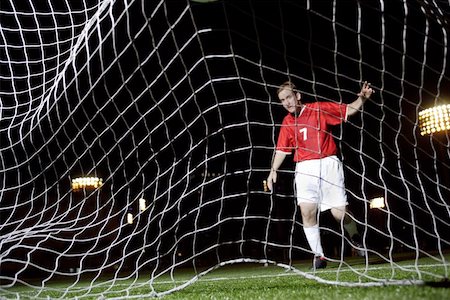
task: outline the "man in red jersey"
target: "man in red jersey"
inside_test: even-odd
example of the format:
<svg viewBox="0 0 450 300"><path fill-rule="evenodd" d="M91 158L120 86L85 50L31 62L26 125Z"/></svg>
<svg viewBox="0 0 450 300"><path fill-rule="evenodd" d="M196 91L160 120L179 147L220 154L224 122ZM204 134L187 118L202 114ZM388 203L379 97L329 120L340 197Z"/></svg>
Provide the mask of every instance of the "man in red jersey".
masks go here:
<svg viewBox="0 0 450 300"><path fill-rule="evenodd" d="M318 213L330 209L333 216L345 229L349 235L359 255L364 256L365 252L361 244L355 221L349 216L346 209L347 203L342 162L337 156L337 148L331 132L332 126L346 121L348 117L357 113L365 102L374 92L369 83L364 82L357 99L350 104L328 102L302 103L300 93L292 82L285 82L279 88L277 92L279 100L288 113L283 120L280 131L270 173L267 179L267 186L271 191L277 179L277 171L286 157L294 151L293 159L296 163L295 176L295 182L297 201L301 211L304 231L309 245L314 254L313 269L325 268L327 263L324 256L317 219Z"/></svg>

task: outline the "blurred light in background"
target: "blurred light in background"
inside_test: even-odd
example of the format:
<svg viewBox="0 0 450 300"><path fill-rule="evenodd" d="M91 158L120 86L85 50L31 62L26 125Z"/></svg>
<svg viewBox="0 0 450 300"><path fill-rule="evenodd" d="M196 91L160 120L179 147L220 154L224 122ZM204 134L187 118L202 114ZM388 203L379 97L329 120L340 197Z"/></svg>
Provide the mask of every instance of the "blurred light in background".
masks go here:
<svg viewBox="0 0 450 300"><path fill-rule="evenodd" d="M146 210L146 200L142 198L140 198L139 201L139 210L142 212Z"/></svg>
<svg viewBox="0 0 450 300"><path fill-rule="evenodd" d="M378 197L370 200L370 209L379 208L384 208L385 206L385 202L384 197Z"/></svg>
<svg viewBox="0 0 450 300"><path fill-rule="evenodd" d="M102 184L102 179L97 177L78 177L80 178L76 178L72 179L72 189L73 191L77 191L83 189L90 188L95 189L101 186Z"/></svg>
<svg viewBox="0 0 450 300"><path fill-rule="evenodd" d="M443 131L450 130L450 104L446 104L437 106L423 110L419 112L419 120L420 134L423 136L427 134L430 134Z"/></svg>

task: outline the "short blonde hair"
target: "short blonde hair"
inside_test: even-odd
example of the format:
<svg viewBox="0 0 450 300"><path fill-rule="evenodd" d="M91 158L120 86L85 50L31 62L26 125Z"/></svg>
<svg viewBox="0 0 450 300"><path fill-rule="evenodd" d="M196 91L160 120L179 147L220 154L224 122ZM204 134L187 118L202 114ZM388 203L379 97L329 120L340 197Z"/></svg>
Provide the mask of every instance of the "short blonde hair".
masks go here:
<svg viewBox="0 0 450 300"><path fill-rule="evenodd" d="M282 90L286 89L290 89L295 93L299 93L299 92L296 87L295 84L290 81L286 81L278 87L277 94L278 95Z"/></svg>

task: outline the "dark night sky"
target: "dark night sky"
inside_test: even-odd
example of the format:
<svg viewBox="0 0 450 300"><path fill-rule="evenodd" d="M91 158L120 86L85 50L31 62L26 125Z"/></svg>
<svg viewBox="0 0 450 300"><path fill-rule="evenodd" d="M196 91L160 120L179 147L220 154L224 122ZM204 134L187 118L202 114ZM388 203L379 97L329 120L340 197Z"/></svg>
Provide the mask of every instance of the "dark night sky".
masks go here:
<svg viewBox="0 0 450 300"><path fill-rule="evenodd" d="M70 190L70 179L85 174L98 175L104 179L100 207L94 208L115 222L114 234L121 235L125 229L117 225L123 222L125 214L142 197L148 199L152 208L136 228L144 229L133 236L145 236L146 247L160 247L150 241L168 227L168 245L191 229L212 227L199 235L205 244L242 239L263 239L269 215L293 220L292 161L285 162L277 195L262 193L262 181L267 176L279 124L285 114L275 95L276 86L291 78L303 93L305 101L335 101L349 103L354 100L363 80L370 81L377 92L362 113L334 130L345 164L346 182L352 207L363 220L368 198L386 195L393 212L406 219L411 218L410 200L426 224L430 217L425 207L428 202L432 211L448 221L442 199L448 199L449 152L441 152L439 142L448 143L448 136L420 137L417 130L417 111L432 106L437 100L449 103L450 87L448 67L449 55L445 50L443 31L449 36L449 3L439 2L440 11L420 1L408 1L408 14L404 28L405 11L402 1L385 1L383 13L378 1L339 1L334 11L332 1L243 1L219 1L205 4L193 3L185 10L187 1L167 1L160 7L156 1L146 1L144 8L136 1L123 16L123 3L115 3L110 16L103 13L100 25L91 30L87 41L64 71L62 61L68 60L72 43L61 42L59 50L54 46L55 32L46 31L39 37L48 44L44 49L30 46L40 41L36 32L23 32L28 48L12 48L3 45L25 46L17 30L5 30L0 51L2 73L1 168L2 231L10 232L53 220L52 228L60 230L69 224L75 230L79 225L70 221L82 208L78 204L98 196L73 195ZM62 15L57 18L60 42L80 32L83 26L63 28L71 19ZM17 21L7 14L2 14L1 24L6 28L17 28ZM19 18L23 28L37 26L31 17L24 15ZM43 28L54 26L50 17L41 16L40 21ZM437 189L435 162L444 185ZM83 22L85 14L73 14L73 22ZM190 250L193 237L188 235L184 240ZM28 61L29 65L5 63L9 61ZM64 74L63 79L55 84L57 72ZM216 177L203 177L204 172L215 173ZM111 35L111 15L116 23ZM289 221L276 223L289 227ZM40 111L35 109L47 101Z"/></svg>

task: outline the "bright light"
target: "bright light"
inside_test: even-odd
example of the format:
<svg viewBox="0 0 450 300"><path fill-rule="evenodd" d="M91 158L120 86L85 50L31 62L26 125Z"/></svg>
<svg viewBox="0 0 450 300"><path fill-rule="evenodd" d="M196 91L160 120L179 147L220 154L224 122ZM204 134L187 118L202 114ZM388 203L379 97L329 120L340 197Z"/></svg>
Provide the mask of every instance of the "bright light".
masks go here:
<svg viewBox="0 0 450 300"><path fill-rule="evenodd" d="M378 197L370 200L370 209L377 208L384 208L385 206L385 202L384 197Z"/></svg>
<svg viewBox="0 0 450 300"><path fill-rule="evenodd" d="M97 177L81 177L73 179L72 180L72 189L73 191L77 191L83 189L90 188L94 189L98 188L102 186L102 179Z"/></svg>
<svg viewBox="0 0 450 300"><path fill-rule="evenodd" d="M265 180L263 180L263 188L264 192L268 192L269 191L267 181Z"/></svg>
<svg viewBox="0 0 450 300"><path fill-rule="evenodd" d="M139 208L141 212L145 211L146 209L146 200L142 198L140 199L139 200Z"/></svg>
<svg viewBox="0 0 450 300"><path fill-rule="evenodd" d="M127 223L129 224L133 224L133 220L134 218L132 213L130 212L128 212L127 215Z"/></svg>
<svg viewBox="0 0 450 300"><path fill-rule="evenodd" d="M423 110L419 112L419 120L420 134L423 136L427 134L430 134L442 131L450 130L450 104L446 104L437 106Z"/></svg>

